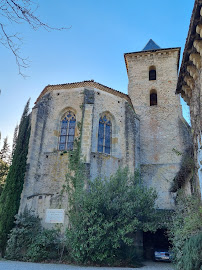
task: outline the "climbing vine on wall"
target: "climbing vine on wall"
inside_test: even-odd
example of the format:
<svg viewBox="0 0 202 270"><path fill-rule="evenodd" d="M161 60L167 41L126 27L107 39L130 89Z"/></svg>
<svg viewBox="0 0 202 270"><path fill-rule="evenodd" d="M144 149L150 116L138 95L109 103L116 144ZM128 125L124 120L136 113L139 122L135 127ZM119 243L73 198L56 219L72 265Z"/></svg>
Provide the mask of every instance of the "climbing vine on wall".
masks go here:
<svg viewBox="0 0 202 270"><path fill-rule="evenodd" d="M93 180L88 179L85 161L83 159L81 151L82 128L83 122L77 124L80 132L79 137L75 140L74 149L68 153L69 157L69 162L68 167L69 171L66 177L66 188L68 195L69 207L68 205L69 226L66 233L67 241L67 249L70 256L74 262L86 264L125 265L139 265L142 257L141 250L135 246L134 239L134 234L140 230L154 232L157 228L157 214L155 208L156 193L154 190L145 188L141 183L139 175L131 175L127 168L118 170L116 174L110 178L106 179L97 178Z"/></svg>
<svg viewBox="0 0 202 270"><path fill-rule="evenodd" d="M81 122L77 122L77 126L79 131L79 137L75 138L73 150L69 152L68 172L66 176L66 185L63 187L67 189L68 196L69 207L68 211L70 216L71 216L71 212L73 208L73 207L83 191L86 181L86 175L85 164L82 158L81 153L81 145L82 131L83 123L84 107L83 105L81 106L82 112L82 117Z"/></svg>

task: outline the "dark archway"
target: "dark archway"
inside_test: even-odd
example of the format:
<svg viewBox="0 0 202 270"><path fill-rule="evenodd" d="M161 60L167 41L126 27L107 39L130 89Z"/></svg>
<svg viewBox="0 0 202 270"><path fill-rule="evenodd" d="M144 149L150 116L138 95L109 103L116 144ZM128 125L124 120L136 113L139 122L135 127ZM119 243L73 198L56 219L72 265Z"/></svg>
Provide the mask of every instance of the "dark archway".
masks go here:
<svg viewBox="0 0 202 270"><path fill-rule="evenodd" d="M159 229L155 232L157 233L145 232L143 234L143 240L144 258L147 259L153 259L154 257L154 252L156 249L169 250L169 248L171 245L168 239L167 232L167 230L165 229Z"/></svg>

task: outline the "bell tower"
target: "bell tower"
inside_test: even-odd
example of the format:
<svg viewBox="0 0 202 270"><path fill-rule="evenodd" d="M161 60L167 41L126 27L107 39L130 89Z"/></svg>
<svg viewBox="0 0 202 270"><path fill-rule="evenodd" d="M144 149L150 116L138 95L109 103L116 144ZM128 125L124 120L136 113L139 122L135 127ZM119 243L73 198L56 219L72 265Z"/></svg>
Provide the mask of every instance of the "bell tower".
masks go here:
<svg viewBox="0 0 202 270"><path fill-rule="evenodd" d="M177 155L174 149L180 152L184 152L186 145L186 139L187 125L182 116L182 111L180 103L180 97L175 94L177 79L177 74L179 62L180 48L171 48L161 49L151 38L142 51L127 53L124 54L129 83L128 84L128 93L132 101L134 108L140 119L140 162L141 174L144 184L150 187L154 187L158 193L157 207L168 209L172 208L173 204L173 198L169 191L173 180L180 167L181 156Z"/></svg>

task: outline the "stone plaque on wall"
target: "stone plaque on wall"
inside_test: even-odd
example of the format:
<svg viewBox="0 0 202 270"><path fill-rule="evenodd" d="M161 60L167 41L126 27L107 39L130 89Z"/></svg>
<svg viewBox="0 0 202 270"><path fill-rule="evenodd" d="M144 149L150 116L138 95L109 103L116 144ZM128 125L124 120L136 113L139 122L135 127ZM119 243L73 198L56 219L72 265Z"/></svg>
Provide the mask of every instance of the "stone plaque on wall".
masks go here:
<svg viewBox="0 0 202 270"><path fill-rule="evenodd" d="M64 223L64 209L46 209L46 213L45 220L46 223Z"/></svg>

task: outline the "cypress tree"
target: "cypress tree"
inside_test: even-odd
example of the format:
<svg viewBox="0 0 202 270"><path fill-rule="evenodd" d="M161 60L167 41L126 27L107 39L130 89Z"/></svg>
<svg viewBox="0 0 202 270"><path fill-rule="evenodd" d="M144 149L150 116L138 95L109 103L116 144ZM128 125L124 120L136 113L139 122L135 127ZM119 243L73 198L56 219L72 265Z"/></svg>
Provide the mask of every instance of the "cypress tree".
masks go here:
<svg viewBox="0 0 202 270"><path fill-rule="evenodd" d="M0 159L7 163L10 163L11 156L10 155L10 147L8 142L8 138L7 136L4 140L2 149L0 151Z"/></svg>
<svg viewBox="0 0 202 270"><path fill-rule="evenodd" d="M13 140L12 148L11 159L13 158L14 153L16 146L18 136L18 132L19 128L18 124L17 124L14 131Z"/></svg>
<svg viewBox="0 0 202 270"><path fill-rule="evenodd" d="M10 164L10 147L8 143L8 139L7 136L4 140L2 149L0 151L0 196L2 192L5 184L5 182L8 172Z"/></svg>
<svg viewBox="0 0 202 270"><path fill-rule="evenodd" d="M18 135L12 161L6 180L5 186L3 191L0 197L0 248L3 257L5 251L8 235L14 224L14 217L18 212L20 201L21 194L23 187L24 180L26 169L26 163L28 150L28 146L30 133L30 124L29 103L29 99L25 107L21 119L19 127Z"/></svg>
<svg viewBox="0 0 202 270"><path fill-rule="evenodd" d="M1 159L0 160L0 196L2 192L4 187L6 178L8 173L9 168L9 164L5 162Z"/></svg>

